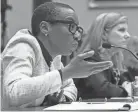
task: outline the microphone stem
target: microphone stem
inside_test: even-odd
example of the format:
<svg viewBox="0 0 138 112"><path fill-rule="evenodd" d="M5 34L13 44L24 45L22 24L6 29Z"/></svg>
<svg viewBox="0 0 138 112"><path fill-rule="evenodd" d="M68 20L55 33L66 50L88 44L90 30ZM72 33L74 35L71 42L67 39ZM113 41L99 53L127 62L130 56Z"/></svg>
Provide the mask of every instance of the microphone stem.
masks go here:
<svg viewBox="0 0 138 112"><path fill-rule="evenodd" d="M123 49L128 51L129 52L138 60L138 57L131 51L125 48L121 47L111 46L113 47Z"/></svg>

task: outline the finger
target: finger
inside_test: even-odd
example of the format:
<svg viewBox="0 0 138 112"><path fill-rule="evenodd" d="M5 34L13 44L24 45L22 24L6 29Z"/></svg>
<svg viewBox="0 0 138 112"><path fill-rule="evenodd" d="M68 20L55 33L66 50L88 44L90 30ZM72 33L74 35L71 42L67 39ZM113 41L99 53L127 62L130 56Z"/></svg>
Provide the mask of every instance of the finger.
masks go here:
<svg viewBox="0 0 138 112"><path fill-rule="evenodd" d="M98 73L110 68L110 66L103 66L101 67L95 67L91 69L94 73Z"/></svg>
<svg viewBox="0 0 138 112"><path fill-rule="evenodd" d="M113 64L112 61L103 61L101 62L87 62L89 65L89 67L96 68L104 67L102 68L106 67L110 67L114 65Z"/></svg>
<svg viewBox="0 0 138 112"><path fill-rule="evenodd" d="M60 101L62 98L64 91L65 90L61 90L58 97L58 101Z"/></svg>
<svg viewBox="0 0 138 112"><path fill-rule="evenodd" d="M56 97L60 96L59 95L59 93L57 92L53 95Z"/></svg>
<svg viewBox="0 0 138 112"><path fill-rule="evenodd" d="M84 53L92 51L92 49L86 49L82 52Z"/></svg>
<svg viewBox="0 0 138 112"><path fill-rule="evenodd" d="M109 67L97 67L99 68L92 69L92 71L91 75L94 74L100 73L101 72L107 69L109 69Z"/></svg>
<svg viewBox="0 0 138 112"><path fill-rule="evenodd" d="M62 102L66 102L66 99L64 95L61 96L63 97L59 100L60 104Z"/></svg>
<svg viewBox="0 0 138 112"><path fill-rule="evenodd" d="M94 51L93 50L91 51L79 54L78 56L80 60L82 60L86 58L90 57L94 55Z"/></svg>

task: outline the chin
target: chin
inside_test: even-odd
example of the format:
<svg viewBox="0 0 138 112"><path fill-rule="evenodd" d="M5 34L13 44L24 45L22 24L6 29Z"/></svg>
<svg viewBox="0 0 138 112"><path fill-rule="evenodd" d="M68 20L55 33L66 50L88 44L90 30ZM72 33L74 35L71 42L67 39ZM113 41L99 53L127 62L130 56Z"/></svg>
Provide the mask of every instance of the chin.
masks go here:
<svg viewBox="0 0 138 112"><path fill-rule="evenodd" d="M120 47L127 48L127 45L123 45Z"/></svg>
<svg viewBox="0 0 138 112"><path fill-rule="evenodd" d="M125 44L116 44L116 46L120 47L127 48L127 45Z"/></svg>
<svg viewBox="0 0 138 112"><path fill-rule="evenodd" d="M69 56L73 53L72 52L71 50L70 52L62 53L63 56Z"/></svg>

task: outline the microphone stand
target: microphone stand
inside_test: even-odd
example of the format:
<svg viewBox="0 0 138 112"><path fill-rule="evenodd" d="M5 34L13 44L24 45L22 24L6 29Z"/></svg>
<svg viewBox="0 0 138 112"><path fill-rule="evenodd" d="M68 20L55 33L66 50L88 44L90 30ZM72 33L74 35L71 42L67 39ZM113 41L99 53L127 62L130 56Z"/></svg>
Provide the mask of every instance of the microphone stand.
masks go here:
<svg viewBox="0 0 138 112"><path fill-rule="evenodd" d="M118 47L113 45L108 44L110 43L105 43L101 46L103 46L103 48L110 49L112 47L123 49L128 51L129 52L138 60L138 58L133 52L128 49L122 47ZM132 82L131 83L131 97L130 95L131 99L131 102L135 102L135 99L133 95L133 86L134 86Z"/></svg>
<svg viewBox="0 0 138 112"><path fill-rule="evenodd" d="M138 60L138 57L131 51L125 48L121 47L119 47L111 45L111 47L113 47L123 49L128 51L129 52ZM130 95L132 103L135 102L135 99L133 95L133 83L131 81L131 97Z"/></svg>
<svg viewBox="0 0 138 112"><path fill-rule="evenodd" d="M138 60L138 57L131 51L125 48L121 47L119 47L111 45L111 47L113 47L123 49L128 51L129 52Z"/></svg>

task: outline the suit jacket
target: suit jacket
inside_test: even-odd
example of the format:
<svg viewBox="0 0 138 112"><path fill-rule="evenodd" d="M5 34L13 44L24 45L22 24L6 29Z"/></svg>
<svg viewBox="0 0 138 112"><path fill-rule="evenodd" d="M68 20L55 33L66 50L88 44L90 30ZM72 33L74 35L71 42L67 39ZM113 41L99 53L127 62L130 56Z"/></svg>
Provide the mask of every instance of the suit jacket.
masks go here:
<svg viewBox="0 0 138 112"><path fill-rule="evenodd" d="M128 68L128 71L124 73L123 74L123 75L126 79L127 80L131 82L135 81L135 76L138 76L138 68L137 70L132 68Z"/></svg>
<svg viewBox="0 0 138 112"><path fill-rule="evenodd" d="M83 99L99 98L103 98L118 97L124 97L128 96L127 92L126 91L121 85L125 80L126 82L126 78L125 78L121 75L119 79L120 79L119 83L117 85L116 83L115 74L112 69L107 69L109 70L106 70L100 73L93 75L92 75L87 78L79 79L75 79L74 81L76 86L78 90L78 98L81 97ZM95 54L94 57L87 59L87 61L102 61L98 55L99 54Z"/></svg>
<svg viewBox="0 0 138 112"><path fill-rule="evenodd" d="M56 69L60 69L64 66L63 65L61 61L61 56L58 56L54 58L49 67L48 64L44 58L41 47L40 46L36 38L31 35L30 34L27 29L24 29L19 31L10 39L3 52L1 57L2 63L2 90L3 100L7 106L19 106L23 107L30 106L39 106L43 101L45 97L46 96L52 93L60 91L61 89L65 89L63 94L74 101L76 100L77 96L77 90L72 79L69 79L63 82L61 80L60 74L58 70Z"/></svg>

